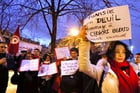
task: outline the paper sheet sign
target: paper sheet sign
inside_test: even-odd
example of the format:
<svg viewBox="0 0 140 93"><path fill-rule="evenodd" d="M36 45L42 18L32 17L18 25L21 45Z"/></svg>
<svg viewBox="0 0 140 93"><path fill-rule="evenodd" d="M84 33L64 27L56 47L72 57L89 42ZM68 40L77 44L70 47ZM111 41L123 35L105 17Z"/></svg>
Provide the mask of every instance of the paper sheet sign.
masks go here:
<svg viewBox="0 0 140 93"><path fill-rule="evenodd" d="M78 62L78 60L70 60L66 61L61 61L61 76L68 75L74 75L72 74L76 73L76 71L77 71L79 67Z"/></svg>
<svg viewBox="0 0 140 93"><path fill-rule="evenodd" d="M107 41L122 40L129 39L133 38L131 36L131 25L129 9L127 5L122 6L114 7L113 7L101 10L93 13L87 17L84 21L84 25L87 25L87 29L88 28L86 32L87 32L87 37L90 41L95 42L103 42Z"/></svg>
<svg viewBox="0 0 140 93"><path fill-rule="evenodd" d="M42 64L38 73L38 76L43 76L56 74L57 73L57 69L56 62L49 64Z"/></svg>
<svg viewBox="0 0 140 93"><path fill-rule="evenodd" d="M62 47L60 48L55 48L55 52L56 56L57 59L61 59L65 57L67 58L70 57L70 52L68 47Z"/></svg>
<svg viewBox="0 0 140 93"><path fill-rule="evenodd" d="M35 59L29 60L23 59L25 60L22 60L20 65L19 72L30 71L38 71L39 69L39 59Z"/></svg>

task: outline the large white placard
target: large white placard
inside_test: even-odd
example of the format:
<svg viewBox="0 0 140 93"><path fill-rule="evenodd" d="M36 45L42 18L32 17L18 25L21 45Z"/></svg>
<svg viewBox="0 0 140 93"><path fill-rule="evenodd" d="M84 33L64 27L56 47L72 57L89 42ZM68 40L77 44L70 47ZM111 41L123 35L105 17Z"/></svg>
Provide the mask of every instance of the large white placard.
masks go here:
<svg viewBox="0 0 140 93"><path fill-rule="evenodd" d="M56 58L58 59L62 59L66 57L66 58L70 57L70 52L68 47L63 47L59 48L55 48Z"/></svg>
<svg viewBox="0 0 140 93"><path fill-rule="evenodd" d="M56 74L58 72L57 69L56 62L49 64L42 64L38 73L38 76L44 76Z"/></svg>
<svg viewBox="0 0 140 93"><path fill-rule="evenodd" d="M88 29L86 30L87 34L87 37L90 41L95 42L100 42L109 41L120 40L131 39L131 27L130 16L129 9L127 5L123 5L125 6L121 6L109 8L98 11L93 13L84 20L84 25L87 25Z"/></svg>
<svg viewBox="0 0 140 93"><path fill-rule="evenodd" d="M35 59L29 60L23 59L25 60L22 60L20 65L19 72L30 71L38 71L39 69L39 59Z"/></svg>
<svg viewBox="0 0 140 93"><path fill-rule="evenodd" d="M77 71L79 67L78 62L78 60L70 60L66 61L61 61L61 76L68 75L74 75L72 74L76 73L76 71Z"/></svg>

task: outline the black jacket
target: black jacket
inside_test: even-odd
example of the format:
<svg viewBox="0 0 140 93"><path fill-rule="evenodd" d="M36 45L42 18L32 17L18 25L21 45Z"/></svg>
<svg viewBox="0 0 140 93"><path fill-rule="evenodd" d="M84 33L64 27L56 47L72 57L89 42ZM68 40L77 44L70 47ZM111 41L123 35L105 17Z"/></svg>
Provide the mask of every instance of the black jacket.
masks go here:
<svg viewBox="0 0 140 93"><path fill-rule="evenodd" d="M14 69L15 65L14 63L14 59L12 58L13 57L5 53L0 53L0 59L5 58L6 58L7 62L7 66L5 66L2 64L0 64L0 93L5 93L7 87L8 81L8 70L10 69Z"/></svg>

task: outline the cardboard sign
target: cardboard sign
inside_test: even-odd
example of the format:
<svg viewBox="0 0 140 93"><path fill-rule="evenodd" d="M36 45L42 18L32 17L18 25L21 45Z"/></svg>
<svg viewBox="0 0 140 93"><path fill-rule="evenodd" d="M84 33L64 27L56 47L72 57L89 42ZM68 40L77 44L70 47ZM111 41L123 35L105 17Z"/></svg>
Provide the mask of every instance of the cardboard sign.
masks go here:
<svg viewBox="0 0 140 93"><path fill-rule="evenodd" d="M66 57L66 58L70 57L70 52L68 47L62 47L60 48L55 48L55 52L57 60L58 59L62 59Z"/></svg>
<svg viewBox="0 0 140 93"><path fill-rule="evenodd" d="M62 76L67 75L71 75L75 74L79 67L78 62L78 60L70 60L66 61L61 61L61 74Z"/></svg>
<svg viewBox="0 0 140 93"><path fill-rule="evenodd" d="M125 6L121 6L109 8L105 9L95 12L89 16L84 20L84 25L87 25L88 29L86 30L87 34L87 37L90 41L95 42L102 42L109 41L120 40L131 39L131 28L130 15L129 10L127 5L123 5Z"/></svg>
<svg viewBox="0 0 140 93"><path fill-rule="evenodd" d="M22 60L20 65L19 72L30 71L38 71L39 69L39 59L35 59L29 60L23 59L25 60Z"/></svg>
<svg viewBox="0 0 140 93"><path fill-rule="evenodd" d="M49 64L42 64L38 73L38 76L43 76L56 74L57 73L57 69L56 62Z"/></svg>

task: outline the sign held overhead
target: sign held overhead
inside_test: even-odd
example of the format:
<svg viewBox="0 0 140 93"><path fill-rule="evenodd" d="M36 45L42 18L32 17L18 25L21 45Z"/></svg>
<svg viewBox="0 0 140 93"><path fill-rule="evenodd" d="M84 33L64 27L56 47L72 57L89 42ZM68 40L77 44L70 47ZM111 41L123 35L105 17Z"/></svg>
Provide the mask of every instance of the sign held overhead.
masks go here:
<svg viewBox="0 0 140 93"><path fill-rule="evenodd" d="M131 36L131 26L130 15L128 5L123 5L125 6L121 6L109 8L98 11L93 13L87 17L84 21L84 25L87 25L88 29L86 30L87 34L87 37L90 41L95 42L103 42L107 41L122 40L129 39L133 38Z"/></svg>

